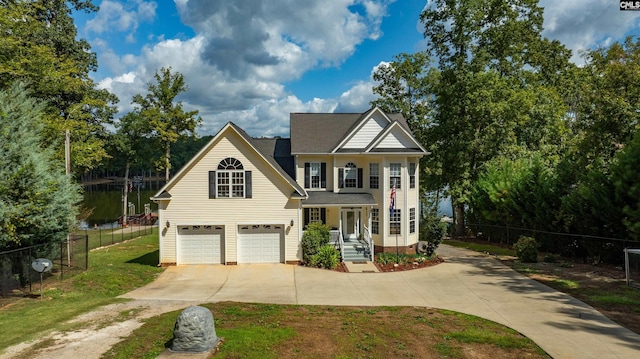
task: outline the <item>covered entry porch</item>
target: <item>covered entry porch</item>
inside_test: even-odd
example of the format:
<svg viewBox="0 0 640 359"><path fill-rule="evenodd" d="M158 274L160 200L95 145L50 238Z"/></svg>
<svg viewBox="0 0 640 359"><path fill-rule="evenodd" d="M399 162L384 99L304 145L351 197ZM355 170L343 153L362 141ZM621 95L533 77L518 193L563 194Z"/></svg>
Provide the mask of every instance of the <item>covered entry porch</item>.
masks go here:
<svg viewBox="0 0 640 359"><path fill-rule="evenodd" d="M302 202L304 227L313 222L321 222L327 224L331 230L331 242L340 252L343 261L373 261L373 241L371 235L371 209L377 204L372 195L365 193L309 192L309 198Z"/></svg>

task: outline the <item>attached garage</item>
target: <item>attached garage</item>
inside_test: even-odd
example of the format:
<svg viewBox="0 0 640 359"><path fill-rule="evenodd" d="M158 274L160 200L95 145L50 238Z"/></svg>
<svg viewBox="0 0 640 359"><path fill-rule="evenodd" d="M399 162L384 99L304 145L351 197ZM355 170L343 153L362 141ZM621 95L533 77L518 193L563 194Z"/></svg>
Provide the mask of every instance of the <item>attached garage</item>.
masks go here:
<svg viewBox="0 0 640 359"><path fill-rule="evenodd" d="M224 226L198 225L183 225L178 227L178 236L177 241L178 245L177 260L177 264L219 264L224 263L223 249L224 241Z"/></svg>
<svg viewBox="0 0 640 359"><path fill-rule="evenodd" d="M240 225L238 228L238 263L279 263L284 261L282 253L284 252L283 244L284 232L284 225Z"/></svg>

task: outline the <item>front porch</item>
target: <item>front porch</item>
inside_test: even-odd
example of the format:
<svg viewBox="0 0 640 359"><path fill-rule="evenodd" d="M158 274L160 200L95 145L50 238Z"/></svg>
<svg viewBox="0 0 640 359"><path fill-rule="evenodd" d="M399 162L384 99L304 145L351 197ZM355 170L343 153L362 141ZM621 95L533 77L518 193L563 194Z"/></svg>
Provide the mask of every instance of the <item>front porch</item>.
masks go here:
<svg viewBox="0 0 640 359"><path fill-rule="evenodd" d="M341 252L342 262L373 261L374 245L371 233L371 208L377 204L371 194L361 193L338 194L331 192L311 192L309 198L303 203L304 225L314 222L321 222L326 224L330 227L331 243Z"/></svg>

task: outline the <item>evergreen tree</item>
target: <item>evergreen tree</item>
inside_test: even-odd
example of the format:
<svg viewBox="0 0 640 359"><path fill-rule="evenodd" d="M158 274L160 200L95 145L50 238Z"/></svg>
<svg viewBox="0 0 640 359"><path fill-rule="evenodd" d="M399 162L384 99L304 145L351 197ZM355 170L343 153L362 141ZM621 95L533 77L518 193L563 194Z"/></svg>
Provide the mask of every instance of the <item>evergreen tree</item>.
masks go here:
<svg viewBox="0 0 640 359"><path fill-rule="evenodd" d="M0 179L0 249L10 249L37 244L63 240L68 235L70 226L77 212L77 204L81 201L80 188L65 175L63 162L53 160L54 142L43 146L42 135L42 118L45 112L44 104L28 96L24 85L15 84L8 89L0 91Z"/></svg>

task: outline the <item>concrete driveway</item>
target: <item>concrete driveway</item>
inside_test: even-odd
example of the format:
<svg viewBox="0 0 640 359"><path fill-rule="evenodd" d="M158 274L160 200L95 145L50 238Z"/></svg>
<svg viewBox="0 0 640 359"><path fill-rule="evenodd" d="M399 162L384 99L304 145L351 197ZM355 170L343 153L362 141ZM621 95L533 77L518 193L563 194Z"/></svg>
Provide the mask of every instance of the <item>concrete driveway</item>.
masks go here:
<svg viewBox="0 0 640 359"><path fill-rule="evenodd" d="M390 273L342 273L282 264L225 266L221 265L202 265L170 267L153 283L128 293L122 297L137 299L180 300L203 303L226 301L316 305L389 306L415 306L447 309L475 315L503 324L520 332L533 340L554 358L640 358L640 336L612 322L587 304L532 280L508 268L495 259L485 255L442 245L437 252L447 261L437 266L413 271Z"/></svg>

